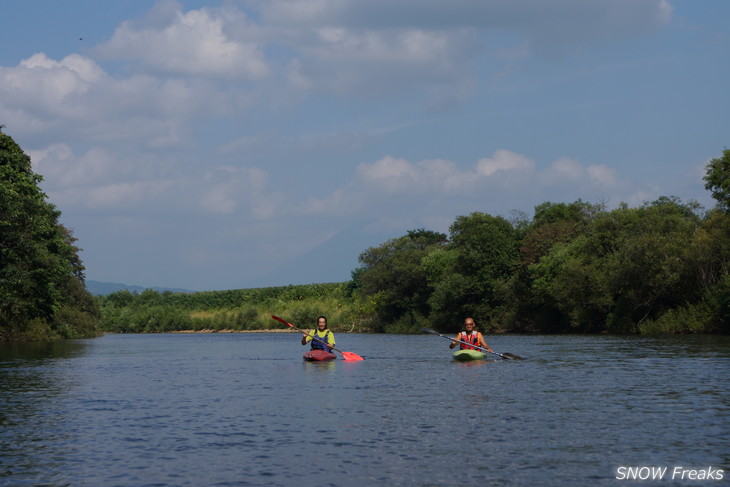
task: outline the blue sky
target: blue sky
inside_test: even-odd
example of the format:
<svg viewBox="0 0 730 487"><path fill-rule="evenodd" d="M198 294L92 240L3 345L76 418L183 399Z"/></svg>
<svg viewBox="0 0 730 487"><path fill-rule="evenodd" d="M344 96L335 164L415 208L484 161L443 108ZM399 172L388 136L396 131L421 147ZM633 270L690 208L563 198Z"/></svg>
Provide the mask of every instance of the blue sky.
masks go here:
<svg viewBox="0 0 730 487"><path fill-rule="evenodd" d="M724 0L390 0L90 1L20 0L3 2L0 39L0 123L31 157L35 171L44 176L43 188L79 241L88 279L129 284L207 290L348 280L361 251L420 227L445 233L455 217L477 211L509 217L516 211L530 215L535 205L548 201L639 205L663 195L714 205L702 182L705 164L726 149L730 132L730 39L727 32L730 3Z"/></svg>

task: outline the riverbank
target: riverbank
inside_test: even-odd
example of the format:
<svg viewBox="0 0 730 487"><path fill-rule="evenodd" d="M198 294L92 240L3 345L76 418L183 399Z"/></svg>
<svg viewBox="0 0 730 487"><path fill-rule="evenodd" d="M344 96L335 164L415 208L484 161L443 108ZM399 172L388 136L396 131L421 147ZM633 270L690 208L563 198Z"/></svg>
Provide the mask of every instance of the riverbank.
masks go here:
<svg viewBox="0 0 730 487"><path fill-rule="evenodd" d="M300 333L290 329L272 329L250 330L221 329L220 329L203 329L199 330L178 330L169 332L169 333L180 334L210 333Z"/></svg>

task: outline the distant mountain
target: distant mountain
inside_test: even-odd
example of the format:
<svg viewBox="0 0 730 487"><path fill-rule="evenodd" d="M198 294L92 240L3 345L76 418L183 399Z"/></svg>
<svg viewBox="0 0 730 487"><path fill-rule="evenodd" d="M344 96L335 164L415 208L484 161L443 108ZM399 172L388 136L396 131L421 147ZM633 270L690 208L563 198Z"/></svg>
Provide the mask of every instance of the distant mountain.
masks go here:
<svg viewBox="0 0 730 487"><path fill-rule="evenodd" d="M359 266L358 258L361 253L371 247L377 246L389 239L403 234L398 234L382 232L378 233L366 230L370 221L356 221L321 244L302 255L287 262L268 274L257 278L258 287L311 283L344 282L351 280L351 272Z"/></svg>
<svg viewBox="0 0 730 487"><path fill-rule="evenodd" d="M159 292L169 291L171 292L188 293L196 292L191 290L176 288L152 287L146 287L135 285L129 285L118 283L101 282L92 280L86 280L86 289L93 295L106 295L123 290L127 290L133 293L140 293L148 288Z"/></svg>
<svg viewBox="0 0 730 487"><path fill-rule="evenodd" d="M351 280L351 272L359 266L358 256L368 248L380 245L390 239L404 235L407 232L387 231L376 232L367 228L372 224L372 220L360 220L354 222L318 246L267 273L242 282L235 289L257 288L315 283L344 282ZM87 280L86 284L88 291L95 295L105 295L125 289L131 292L141 292L148 288L160 292L165 291L187 293L198 292L184 289L136 286Z"/></svg>

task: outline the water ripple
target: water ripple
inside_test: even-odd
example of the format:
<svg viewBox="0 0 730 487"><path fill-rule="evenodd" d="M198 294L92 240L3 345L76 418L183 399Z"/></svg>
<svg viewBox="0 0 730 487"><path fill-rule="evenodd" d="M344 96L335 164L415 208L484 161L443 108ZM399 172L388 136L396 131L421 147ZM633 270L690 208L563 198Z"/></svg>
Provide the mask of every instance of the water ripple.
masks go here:
<svg viewBox="0 0 730 487"><path fill-rule="evenodd" d="M302 348L291 335L271 334L231 335L113 335L44 347L0 347L0 486L291 486L370 486L380 482L392 486L490 485L616 485L615 472L620 465L728 466L730 445L725 429L730 419L730 341L725 337L498 336L488 340L493 348L531 358L522 362L493 360L467 364L452 362L447 344L426 336L343 335L337 339L367 359L362 362L303 363Z"/></svg>

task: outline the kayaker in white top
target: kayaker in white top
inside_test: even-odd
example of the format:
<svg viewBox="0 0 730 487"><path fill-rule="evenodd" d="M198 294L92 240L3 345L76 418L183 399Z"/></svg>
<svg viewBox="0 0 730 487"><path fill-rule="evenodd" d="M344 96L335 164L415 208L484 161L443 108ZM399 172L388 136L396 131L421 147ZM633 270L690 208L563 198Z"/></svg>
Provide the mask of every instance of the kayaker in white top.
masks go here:
<svg viewBox="0 0 730 487"><path fill-rule="evenodd" d="M456 340L469 343L476 346L481 347L492 353L494 353L486 342L481 332L475 330L475 322L473 318L467 317L464 322L465 331L460 332L456 337ZM463 343L459 343L461 349L474 349L474 347ZM450 344L450 348L454 348L458 343L453 340Z"/></svg>

